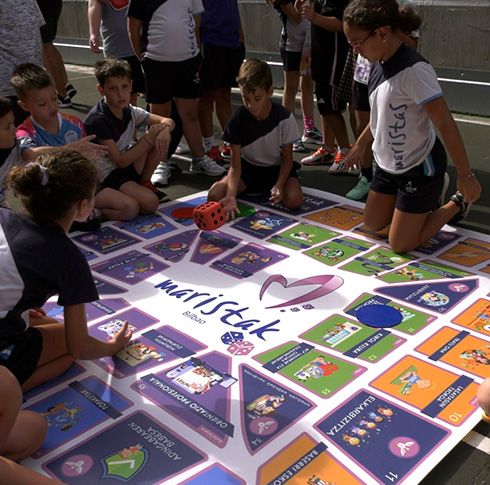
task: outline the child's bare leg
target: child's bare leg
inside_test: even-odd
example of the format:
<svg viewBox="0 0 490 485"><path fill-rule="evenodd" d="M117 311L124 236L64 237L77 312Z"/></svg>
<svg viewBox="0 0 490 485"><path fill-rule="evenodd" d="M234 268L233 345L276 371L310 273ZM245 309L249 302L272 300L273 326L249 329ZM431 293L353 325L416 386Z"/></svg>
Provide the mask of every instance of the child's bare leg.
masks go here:
<svg viewBox="0 0 490 485"><path fill-rule="evenodd" d="M17 461L25 458L31 455L40 447L44 439L46 432L46 424L43 418L39 414L29 411L20 411L22 400L22 392L17 380L10 371L4 367L0 367L0 454L9 459Z"/></svg>
<svg viewBox="0 0 490 485"><path fill-rule="evenodd" d="M395 252L404 252L412 250L424 243L437 233L449 220L457 214L460 209L452 200L446 204L433 212L421 214L413 214L399 211L397 208L395 211L389 233L389 241L390 245Z"/></svg>
<svg viewBox="0 0 490 485"><path fill-rule="evenodd" d="M129 181L120 186L120 191L136 201L139 207L139 212L144 213L152 213L156 211L158 207L159 203L158 197L149 189L133 181Z"/></svg>
<svg viewBox="0 0 490 485"><path fill-rule="evenodd" d="M198 112L200 128L202 133L202 136L206 138L213 136L213 113L214 105L216 97L216 89L204 89L202 97L198 101Z"/></svg>
<svg viewBox="0 0 490 485"><path fill-rule="evenodd" d="M381 231L391 224L395 207L396 199L396 195L383 194L378 192L369 191L364 213L364 223L367 229L373 231L377 232Z"/></svg>
<svg viewBox="0 0 490 485"><path fill-rule="evenodd" d="M178 112L181 119L185 138L186 138L193 157L200 157L204 156L204 150L202 142L201 133L198 116L198 99L192 99L176 98L176 103Z"/></svg>
<svg viewBox="0 0 490 485"><path fill-rule="evenodd" d="M140 175L140 182L143 183L146 181L150 180L155 170L160 162L167 162L168 153L162 153L158 152L154 147L146 156L139 159L134 162L135 169Z"/></svg>
<svg viewBox="0 0 490 485"><path fill-rule="evenodd" d="M170 117L171 111L171 102L169 101L166 103L151 103L150 105L150 109L151 113L159 115L159 116Z"/></svg>
<svg viewBox="0 0 490 485"><path fill-rule="evenodd" d="M283 205L292 210L298 208L302 205L304 198L303 192L300 183L298 179L293 177L289 177L285 185L284 189L284 193L282 201L281 201Z"/></svg>
<svg viewBox="0 0 490 485"><path fill-rule="evenodd" d="M73 357L69 354L66 344L64 324L59 323L53 323L44 325L37 325L36 327L41 333L43 341L43 345L40 357L35 371L22 385L22 390L27 391L44 383L49 380L54 378L66 371L72 365L74 361Z"/></svg>
<svg viewBox="0 0 490 485"><path fill-rule="evenodd" d="M284 107L294 114L295 110L295 101L296 95L299 85L300 79L300 75L299 71L284 71L284 83L285 83L282 103Z"/></svg>
<svg viewBox="0 0 490 485"><path fill-rule="evenodd" d="M139 205L134 199L114 189L109 188L105 188L98 192L95 199L95 207L100 210L103 217L107 219L116 221L123 220L131 220L137 216L139 212Z"/></svg>
<svg viewBox="0 0 490 485"><path fill-rule="evenodd" d="M311 76L300 76L301 98L301 106L303 118L308 117L313 117L313 112L314 106L313 101L314 83Z"/></svg>
<svg viewBox="0 0 490 485"><path fill-rule="evenodd" d="M231 88L227 87L221 87L217 89L215 100L216 114L222 131L223 131L232 113L231 104Z"/></svg>

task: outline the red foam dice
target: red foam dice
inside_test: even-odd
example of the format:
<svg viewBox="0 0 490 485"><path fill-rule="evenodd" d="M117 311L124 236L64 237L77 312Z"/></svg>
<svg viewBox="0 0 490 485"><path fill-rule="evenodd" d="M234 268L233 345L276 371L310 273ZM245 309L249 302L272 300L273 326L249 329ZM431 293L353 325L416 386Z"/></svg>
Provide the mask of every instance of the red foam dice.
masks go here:
<svg viewBox="0 0 490 485"><path fill-rule="evenodd" d="M203 231L209 231L220 228L226 221L224 208L222 204L214 201L209 201L194 208L193 215L195 224Z"/></svg>

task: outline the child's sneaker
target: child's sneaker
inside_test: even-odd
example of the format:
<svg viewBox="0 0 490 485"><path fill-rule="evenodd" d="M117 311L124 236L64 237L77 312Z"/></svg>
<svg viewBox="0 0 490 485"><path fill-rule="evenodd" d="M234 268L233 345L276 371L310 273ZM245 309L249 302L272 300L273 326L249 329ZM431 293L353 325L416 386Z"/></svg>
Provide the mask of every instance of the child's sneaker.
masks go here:
<svg viewBox="0 0 490 485"><path fill-rule="evenodd" d="M190 153L190 149L188 145L184 139L182 139L175 151L175 153L181 155Z"/></svg>
<svg viewBox="0 0 490 485"><path fill-rule="evenodd" d="M151 178L151 182L156 186L159 187L168 185L168 181L171 175L172 168L165 162L161 162L157 167L154 172Z"/></svg>
<svg viewBox="0 0 490 485"><path fill-rule="evenodd" d="M302 140L300 139L292 143L292 151L295 152L300 153L304 153L307 151L305 146Z"/></svg>
<svg viewBox="0 0 490 485"><path fill-rule="evenodd" d="M323 143L323 137L321 132L315 127L311 130L307 131L305 131L301 139L302 143L306 143L318 145L322 145Z"/></svg>
<svg viewBox="0 0 490 485"><path fill-rule="evenodd" d="M213 145L210 150L206 152L206 155L212 160L218 164L221 165L225 162L220 151L219 147L217 145Z"/></svg>
<svg viewBox="0 0 490 485"><path fill-rule="evenodd" d="M227 160L231 159L231 148L229 143L225 142L223 142L223 144L221 148L221 154L223 158L223 159Z"/></svg>
<svg viewBox="0 0 490 485"><path fill-rule="evenodd" d="M330 164L334 161L335 151L327 149L325 146L321 146L311 155L302 159L301 164L308 166L312 166L326 164Z"/></svg>
<svg viewBox="0 0 490 485"><path fill-rule="evenodd" d="M72 102L70 96L67 95L65 96L58 95L58 104L59 108L68 108L72 106Z"/></svg>
<svg viewBox="0 0 490 485"><path fill-rule="evenodd" d="M65 86L65 91L68 97L72 98L77 94L77 90L76 89L72 84L68 82Z"/></svg>
<svg viewBox="0 0 490 485"><path fill-rule="evenodd" d="M149 180L147 180L143 182L142 181L141 185L152 191L157 197L160 203L161 202L165 202L169 200L167 194L161 190Z"/></svg>
<svg viewBox="0 0 490 485"><path fill-rule="evenodd" d="M347 198L356 201L360 201L366 198L368 194L370 186L370 182L365 176L361 175L357 183L346 195Z"/></svg>
<svg viewBox="0 0 490 485"><path fill-rule="evenodd" d="M204 155L201 159L192 160L190 167L190 172L197 173L204 173L211 176L219 176L224 174L227 171L206 155Z"/></svg>
<svg viewBox="0 0 490 485"><path fill-rule="evenodd" d="M462 194L458 191L449 199L452 201L459 207L459 211L447 224L453 224L458 223L464 219L467 215L469 211L472 204L465 202Z"/></svg>
<svg viewBox="0 0 490 485"><path fill-rule="evenodd" d="M345 157L349 150L349 148L340 148L336 153L334 163L330 166L328 170L330 174L336 174L345 173L353 175L360 175L360 170L358 167L350 166L345 162Z"/></svg>

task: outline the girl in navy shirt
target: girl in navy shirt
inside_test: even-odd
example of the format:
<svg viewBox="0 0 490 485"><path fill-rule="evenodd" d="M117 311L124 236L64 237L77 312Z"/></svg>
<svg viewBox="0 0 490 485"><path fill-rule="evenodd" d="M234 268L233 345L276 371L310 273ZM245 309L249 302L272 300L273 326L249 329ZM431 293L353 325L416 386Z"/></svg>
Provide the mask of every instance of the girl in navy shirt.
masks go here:
<svg viewBox="0 0 490 485"><path fill-rule="evenodd" d="M73 221L84 221L89 215L93 207L97 173L95 165L77 152L61 151L42 156L34 163L29 163L23 167L16 167L11 171L9 184L24 206L26 216L8 209L0 209L0 329L0 364L8 368L22 385L23 390L28 390L62 373L72 364L74 359L95 359L114 354L124 347L131 337L126 325L110 340L103 342L89 336L86 323L85 303L99 299L88 264L79 249L66 235ZM47 316L39 309L54 294L58 294L58 304L64 307L64 326Z"/></svg>

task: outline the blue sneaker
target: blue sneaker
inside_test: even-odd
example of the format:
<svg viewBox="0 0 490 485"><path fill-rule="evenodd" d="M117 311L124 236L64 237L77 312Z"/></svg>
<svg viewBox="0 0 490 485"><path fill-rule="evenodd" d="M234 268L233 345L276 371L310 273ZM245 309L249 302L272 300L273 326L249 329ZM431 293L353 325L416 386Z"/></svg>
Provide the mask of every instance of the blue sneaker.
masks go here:
<svg viewBox="0 0 490 485"><path fill-rule="evenodd" d="M366 177L361 175L357 183L346 195L347 198L352 200L359 201L364 200L367 196L369 191L370 185L370 181Z"/></svg>

